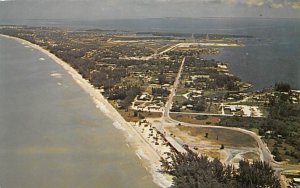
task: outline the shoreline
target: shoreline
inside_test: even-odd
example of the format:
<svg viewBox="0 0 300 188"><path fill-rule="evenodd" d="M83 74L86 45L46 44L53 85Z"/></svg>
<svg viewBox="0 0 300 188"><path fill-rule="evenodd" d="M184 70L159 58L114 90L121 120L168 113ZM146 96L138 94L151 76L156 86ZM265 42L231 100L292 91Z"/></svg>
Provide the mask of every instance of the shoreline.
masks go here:
<svg viewBox="0 0 300 188"><path fill-rule="evenodd" d="M12 39L20 43L20 44L27 45L43 53L56 63L63 67L68 74L72 76L73 80L88 94L89 94L98 109L102 112L113 121L113 126L124 134L127 144L128 145L132 146L137 156L137 160L142 160L142 165L151 174L154 183L161 187L169 187L173 183L168 180L159 172L160 166L160 157L158 154L144 139L132 126L132 125L123 118L119 113L107 100L100 92L100 90L91 85L88 80L84 79L78 72L67 63L45 49L37 45L23 39L6 35L0 34L1 37Z"/></svg>

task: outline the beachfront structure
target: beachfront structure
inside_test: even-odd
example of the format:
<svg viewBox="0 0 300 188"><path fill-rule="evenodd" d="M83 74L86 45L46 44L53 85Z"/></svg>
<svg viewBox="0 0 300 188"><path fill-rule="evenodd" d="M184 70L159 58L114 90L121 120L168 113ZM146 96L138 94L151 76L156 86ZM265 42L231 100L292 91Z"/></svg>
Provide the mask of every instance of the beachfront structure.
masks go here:
<svg viewBox="0 0 300 188"><path fill-rule="evenodd" d="M297 188L300 188L300 178L293 178L293 186Z"/></svg>

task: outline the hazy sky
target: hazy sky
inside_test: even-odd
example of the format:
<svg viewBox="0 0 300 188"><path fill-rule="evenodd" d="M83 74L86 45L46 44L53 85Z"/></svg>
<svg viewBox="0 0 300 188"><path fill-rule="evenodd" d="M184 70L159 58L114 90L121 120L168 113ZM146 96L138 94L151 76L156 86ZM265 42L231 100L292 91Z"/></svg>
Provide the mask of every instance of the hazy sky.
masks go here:
<svg viewBox="0 0 300 188"><path fill-rule="evenodd" d="M20 18L29 19L62 19L66 18L79 19L99 19L122 18L141 18L178 17L268 17L279 17L284 18L289 17L300 18L300 0L0 0L0 19Z"/></svg>

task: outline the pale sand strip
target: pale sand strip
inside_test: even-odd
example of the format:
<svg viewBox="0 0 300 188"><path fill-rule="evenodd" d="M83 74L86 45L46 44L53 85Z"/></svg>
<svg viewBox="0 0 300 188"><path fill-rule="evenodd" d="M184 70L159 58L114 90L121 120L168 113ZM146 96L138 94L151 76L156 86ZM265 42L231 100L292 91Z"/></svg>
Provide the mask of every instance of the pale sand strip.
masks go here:
<svg viewBox="0 0 300 188"><path fill-rule="evenodd" d="M53 60L64 68L73 78L80 87L91 96L97 107L107 116L114 121L113 125L118 129L122 130L126 135L127 140L129 144L135 148L138 157L142 160L142 164L145 168L151 172L153 179L155 183L162 187L169 187L171 184L171 182L167 180L167 178L157 171L160 169L160 157L156 151L152 148L138 132L127 122L125 120L111 104L101 94L99 90L95 88L86 80L74 69L68 64L57 57L53 54L39 46L22 39L5 35L0 34L0 36L8 38L13 39L24 45L27 45L42 52L48 56Z"/></svg>

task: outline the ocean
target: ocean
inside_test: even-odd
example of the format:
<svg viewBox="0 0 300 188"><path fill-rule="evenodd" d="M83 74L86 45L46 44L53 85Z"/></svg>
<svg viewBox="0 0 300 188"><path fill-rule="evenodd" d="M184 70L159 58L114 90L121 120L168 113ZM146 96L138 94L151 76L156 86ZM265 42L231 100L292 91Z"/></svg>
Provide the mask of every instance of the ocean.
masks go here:
<svg viewBox="0 0 300 188"><path fill-rule="evenodd" d="M203 18L199 19L195 18L154 18L152 19L135 19L113 20L0 20L0 24L22 24L36 26L48 26L67 27L73 29L107 29L125 31L147 31L168 32L183 33L222 34L245 35L252 36L252 38L242 39L238 39L246 46L242 47L225 47L221 48L221 53L217 55L208 57L223 61L229 64L230 70L244 81L254 84L253 90L259 90L273 85L277 82L283 82L290 83L294 89L300 89L300 19L274 19L252 18Z"/></svg>
<svg viewBox="0 0 300 188"><path fill-rule="evenodd" d="M37 50L11 39L0 37L0 187L7 188L34 188L87 187L91 188L124 187L134 188L145 187L158 187L153 181L150 173L143 167L133 148L128 146L124 134L113 126L113 121L97 108L89 94L79 87L70 75L59 65L54 62L49 57Z"/></svg>

